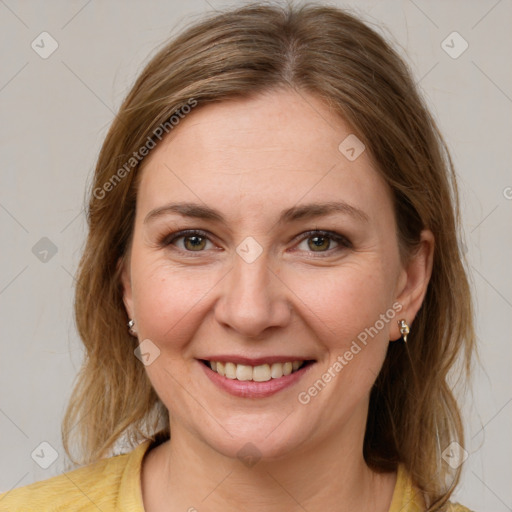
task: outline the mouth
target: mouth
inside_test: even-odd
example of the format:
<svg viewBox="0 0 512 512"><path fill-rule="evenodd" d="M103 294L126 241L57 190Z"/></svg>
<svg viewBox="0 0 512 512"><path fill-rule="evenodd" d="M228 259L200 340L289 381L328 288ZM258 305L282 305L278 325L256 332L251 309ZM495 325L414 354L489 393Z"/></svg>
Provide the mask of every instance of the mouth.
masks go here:
<svg viewBox="0 0 512 512"><path fill-rule="evenodd" d="M283 378L293 374L316 362L314 360L297 360L282 362L265 363L256 365L240 364L228 361L220 361L201 359L199 361L205 366L217 374L228 379L240 381L266 382Z"/></svg>

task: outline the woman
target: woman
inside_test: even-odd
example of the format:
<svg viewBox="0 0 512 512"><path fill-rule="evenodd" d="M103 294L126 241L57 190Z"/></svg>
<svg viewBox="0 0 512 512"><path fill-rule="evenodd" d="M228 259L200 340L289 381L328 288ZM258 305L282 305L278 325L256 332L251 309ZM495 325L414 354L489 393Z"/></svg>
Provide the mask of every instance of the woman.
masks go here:
<svg viewBox="0 0 512 512"><path fill-rule="evenodd" d="M343 10L323 6L273 7L256 4L210 16L167 44L144 69L122 106L106 138L98 160L88 209L89 235L80 267L76 292L76 320L87 354L63 423L63 441L69 457L83 467L0 496L0 503L9 510L127 510L152 512L186 510L347 511L469 510L448 501L458 482L464 455L461 415L446 376L460 354L469 370L474 338L469 288L458 244L458 204L456 182L449 154L404 62L377 33ZM121 440L131 443L127 453L112 456ZM70 453L74 435L79 455Z"/></svg>

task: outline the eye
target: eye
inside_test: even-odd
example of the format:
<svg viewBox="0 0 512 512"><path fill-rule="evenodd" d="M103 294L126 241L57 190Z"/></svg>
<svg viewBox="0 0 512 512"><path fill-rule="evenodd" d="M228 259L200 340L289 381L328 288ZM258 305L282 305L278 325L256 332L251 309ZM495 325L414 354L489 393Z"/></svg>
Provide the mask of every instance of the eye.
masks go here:
<svg viewBox="0 0 512 512"><path fill-rule="evenodd" d="M351 244L346 237L334 232L317 230L313 231L309 231L301 234L301 244L306 243L306 249L301 249L307 251L324 253L327 252L337 251L342 249L351 247ZM333 248L330 247L334 241L338 245Z"/></svg>
<svg viewBox="0 0 512 512"><path fill-rule="evenodd" d="M308 231L299 235L299 249L293 250L302 250L319 253L332 253L343 249L352 247L350 241L345 237L335 232L316 230ZM203 252L208 249L207 244L212 243L207 232L200 230L183 230L169 235L163 238L160 243L163 247L173 245L183 252ZM306 248L300 249L300 244L306 243ZM333 241L337 246L332 248Z"/></svg>
<svg viewBox="0 0 512 512"><path fill-rule="evenodd" d="M162 242L162 245L176 245L180 249L189 252L200 252L205 249L206 245L209 240L207 233L200 230L185 230L171 235L170 237L166 237ZM184 243L181 245L175 242L182 239Z"/></svg>

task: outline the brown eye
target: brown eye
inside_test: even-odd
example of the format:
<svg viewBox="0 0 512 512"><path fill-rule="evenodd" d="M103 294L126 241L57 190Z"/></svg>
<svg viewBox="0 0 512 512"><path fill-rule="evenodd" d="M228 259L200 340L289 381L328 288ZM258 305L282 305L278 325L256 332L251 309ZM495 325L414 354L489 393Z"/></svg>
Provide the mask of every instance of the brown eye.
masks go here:
<svg viewBox="0 0 512 512"><path fill-rule="evenodd" d="M328 237L322 236L313 236L315 237L310 237L306 240L308 240L308 246L311 250L315 251L325 249L329 249L330 243L331 245L331 241Z"/></svg>
<svg viewBox="0 0 512 512"><path fill-rule="evenodd" d="M204 247L206 243L206 238L200 236L195 235L191 236L188 236L180 237L184 239L184 245L187 250L195 251L202 250Z"/></svg>
<svg viewBox="0 0 512 512"><path fill-rule="evenodd" d="M329 253L336 252L345 248L350 248L352 246L348 239L338 233L325 231L311 231L303 234L301 240L301 244L306 242L307 247L304 249L298 249L311 252L322 253ZM333 248L332 246L334 242L335 246Z"/></svg>
<svg viewBox="0 0 512 512"><path fill-rule="evenodd" d="M202 252L206 247L206 245L209 241L207 234L201 231L191 230L187 231L181 231L165 238L162 243L163 246L175 245L179 249L185 252Z"/></svg>

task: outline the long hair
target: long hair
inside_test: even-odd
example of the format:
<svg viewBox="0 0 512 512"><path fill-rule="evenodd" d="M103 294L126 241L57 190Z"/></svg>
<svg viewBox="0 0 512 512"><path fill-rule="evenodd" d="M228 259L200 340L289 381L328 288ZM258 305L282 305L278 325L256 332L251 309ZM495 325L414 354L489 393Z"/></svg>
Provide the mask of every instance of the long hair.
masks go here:
<svg viewBox="0 0 512 512"><path fill-rule="evenodd" d="M475 340L469 282L459 244L459 203L454 169L445 143L416 86L408 66L385 39L358 18L341 9L319 5L269 5L260 3L216 12L190 26L160 49L142 71L115 117L100 152L87 204L88 237L78 270L75 303L77 329L85 347L85 356L61 427L66 455L77 464L88 464L110 455L115 445L124 435L132 446L145 439L154 439L157 433L169 436L168 412L153 389L142 364L134 355L134 341L127 331L119 264L127 254L133 229L138 179L143 159L130 160L143 146L159 144L159 128L194 102L199 106L234 98L246 98L283 87L315 95L349 124L356 136L364 142L392 193L400 248L404 261L415 249L422 229L429 228L435 236L434 267L424 302L414 322L407 344L391 343L381 371L372 389L363 452L367 464L377 471L390 471L403 463L432 510L438 510L448 499L459 480L461 468L452 469L442 458L442 451L455 441L464 447L464 435L459 406L449 385L450 370L460 360L464 375L469 375ZM71 443L78 448L78 459L72 458Z"/></svg>

